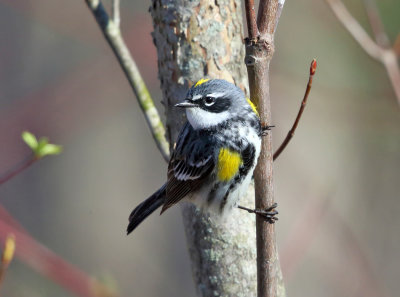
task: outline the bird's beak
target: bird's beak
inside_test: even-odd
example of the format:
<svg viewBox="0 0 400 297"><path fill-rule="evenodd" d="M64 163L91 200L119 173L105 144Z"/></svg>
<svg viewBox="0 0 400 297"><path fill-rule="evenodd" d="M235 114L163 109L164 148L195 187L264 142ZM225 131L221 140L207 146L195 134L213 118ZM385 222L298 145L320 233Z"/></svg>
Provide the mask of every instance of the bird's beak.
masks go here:
<svg viewBox="0 0 400 297"><path fill-rule="evenodd" d="M184 102L176 104L175 107L186 108L190 108L199 106L197 104L193 103L193 101L186 99Z"/></svg>

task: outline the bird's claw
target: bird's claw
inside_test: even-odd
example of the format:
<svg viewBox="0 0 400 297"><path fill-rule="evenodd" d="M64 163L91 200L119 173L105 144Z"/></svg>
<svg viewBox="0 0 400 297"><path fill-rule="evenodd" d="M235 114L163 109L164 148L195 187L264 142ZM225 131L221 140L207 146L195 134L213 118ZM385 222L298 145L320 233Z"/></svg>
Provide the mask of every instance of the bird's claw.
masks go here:
<svg viewBox="0 0 400 297"><path fill-rule="evenodd" d="M255 209L254 212L255 213L263 218L268 222L272 224L279 219L275 216L280 213L276 210L274 209L277 207L277 203L274 203L273 205L265 209Z"/></svg>
<svg viewBox="0 0 400 297"><path fill-rule="evenodd" d="M261 136L265 136L268 135L268 131L272 130L270 129L276 126L272 125L268 126L270 125L266 125L261 127L262 133L261 131Z"/></svg>
<svg viewBox="0 0 400 297"><path fill-rule="evenodd" d="M240 206L237 206L241 209L243 209L249 212L250 213L254 213L260 216L265 219L265 220L271 224L276 223L274 222L278 220L278 217L275 216L280 213L274 209L279 205L276 203L273 204L273 205L265 209L251 209Z"/></svg>

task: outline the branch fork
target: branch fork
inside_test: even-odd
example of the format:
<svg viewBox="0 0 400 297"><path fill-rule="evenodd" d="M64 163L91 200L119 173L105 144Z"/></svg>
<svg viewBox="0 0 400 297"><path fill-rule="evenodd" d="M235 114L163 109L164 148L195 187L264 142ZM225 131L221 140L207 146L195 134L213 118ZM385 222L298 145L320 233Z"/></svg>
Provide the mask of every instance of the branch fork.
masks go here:
<svg viewBox="0 0 400 297"><path fill-rule="evenodd" d="M246 50L245 63L247 67L253 67L257 62L261 62L264 60L271 60L274 53L274 46L272 41L271 36L267 36L263 37L260 35L253 39L251 38L245 38L245 44Z"/></svg>
<svg viewBox="0 0 400 297"><path fill-rule="evenodd" d="M369 56L382 63L386 70L389 79L398 102L400 105L400 70L397 59L398 51L396 41L392 48L387 40L389 40L384 29L374 0L364 0L370 24L372 28L376 42L371 38L359 23L350 13L342 2L341 0L326 0L326 1L337 18L342 24L354 39Z"/></svg>

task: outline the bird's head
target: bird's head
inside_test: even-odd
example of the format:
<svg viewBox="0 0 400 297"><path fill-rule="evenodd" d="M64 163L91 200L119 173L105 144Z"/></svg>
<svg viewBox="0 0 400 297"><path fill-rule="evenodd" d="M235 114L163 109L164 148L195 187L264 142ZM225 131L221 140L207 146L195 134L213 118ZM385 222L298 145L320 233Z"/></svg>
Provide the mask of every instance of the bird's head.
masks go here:
<svg viewBox="0 0 400 297"><path fill-rule="evenodd" d="M220 79L202 79L190 88L183 102L175 105L177 107L185 108L188 121L190 122L194 129L205 129L216 126L233 117L251 111L249 104L242 90L231 83Z"/></svg>

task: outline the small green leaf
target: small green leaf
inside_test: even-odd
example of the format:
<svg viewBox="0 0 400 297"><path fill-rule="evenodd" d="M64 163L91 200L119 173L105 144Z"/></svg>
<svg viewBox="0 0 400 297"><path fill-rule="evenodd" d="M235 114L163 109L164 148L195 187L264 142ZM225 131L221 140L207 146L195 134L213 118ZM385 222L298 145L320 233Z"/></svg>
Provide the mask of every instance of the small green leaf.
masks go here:
<svg viewBox="0 0 400 297"><path fill-rule="evenodd" d="M61 153L62 151L62 146L53 144L47 144L41 148L38 152L38 156L41 157L43 157L47 155L57 155Z"/></svg>
<svg viewBox="0 0 400 297"><path fill-rule="evenodd" d="M53 144L50 144L48 138L44 137L41 137L38 142L37 138L31 133L26 131L22 133L22 137L24 141L32 150L36 158L41 158L48 155L57 155L61 153L62 151L62 146Z"/></svg>
<svg viewBox="0 0 400 297"><path fill-rule="evenodd" d="M40 152L49 142L47 137L41 137L38 142L37 148L36 151L37 154L40 154Z"/></svg>
<svg viewBox="0 0 400 297"><path fill-rule="evenodd" d="M22 134L22 138L25 143L26 143L35 153L38 146L38 142L35 136L31 133L27 131L24 131Z"/></svg>

